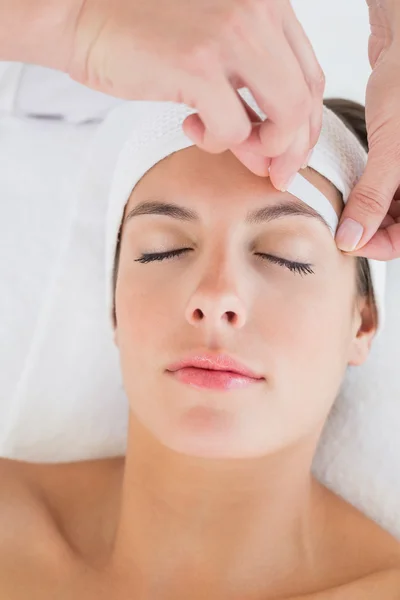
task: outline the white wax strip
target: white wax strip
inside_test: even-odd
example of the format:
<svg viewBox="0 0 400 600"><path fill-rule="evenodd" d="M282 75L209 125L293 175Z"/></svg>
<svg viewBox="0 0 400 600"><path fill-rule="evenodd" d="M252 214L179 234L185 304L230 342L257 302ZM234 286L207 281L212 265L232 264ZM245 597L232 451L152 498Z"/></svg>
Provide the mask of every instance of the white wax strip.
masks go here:
<svg viewBox="0 0 400 600"><path fill-rule="evenodd" d="M288 188L288 192L299 199L312 208L322 216L327 223L333 235L335 235L339 219L332 205L325 195L301 175L297 173L293 181Z"/></svg>

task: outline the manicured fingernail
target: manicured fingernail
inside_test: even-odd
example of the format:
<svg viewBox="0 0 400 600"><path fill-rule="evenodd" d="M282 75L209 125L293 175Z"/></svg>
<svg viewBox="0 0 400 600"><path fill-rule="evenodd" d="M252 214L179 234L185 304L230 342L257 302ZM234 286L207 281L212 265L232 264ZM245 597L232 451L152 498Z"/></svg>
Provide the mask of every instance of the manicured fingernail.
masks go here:
<svg viewBox="0 0 400 600"><path fill-rule="evenodd" d="M311 149L307 156L305 163L301 166L301 170L302 169L308 168L307 167L313 154L314 150L315 149Z"/></svg>
<svg viewBox="0 0 400 600"><path fill-rule="evenodd" d="M346 252L350 252L355 250L363 235L364 230L361 224L350 218L346 218L340 226L336 234L336 242L339 249Z"/></svg>
<svg viewBox="0 0 400 600"><path fill-rule="evenodd" d="M277 189L282 192L286 192L293 182L296 176L296 174L294 174L287 182L287 183L282 185L282 186Z"/></svg>

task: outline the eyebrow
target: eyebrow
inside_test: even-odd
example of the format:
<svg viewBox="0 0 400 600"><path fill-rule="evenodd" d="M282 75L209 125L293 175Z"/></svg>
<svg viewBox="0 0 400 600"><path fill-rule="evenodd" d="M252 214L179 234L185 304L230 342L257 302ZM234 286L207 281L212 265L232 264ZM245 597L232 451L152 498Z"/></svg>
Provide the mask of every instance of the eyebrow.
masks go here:
<svg viewBox="0 0 400 600"><path fill-rule="evenodd" d="M248 212L246 216L245 222L249 224L259 224L269 222L281 218L289 216L299 216L315 218L324 224L330 231L330 227L324 218L312 208L302 202L292 201L287 201L277 204L267 206ZM199 216L194 210L183 207L174 203L170 203L158 200L152 201L144 201L139 204L129 211L125 219L125 223L136 217L144 215L156 215L167 216L182 221L191 222L200 221Z"/></svg>

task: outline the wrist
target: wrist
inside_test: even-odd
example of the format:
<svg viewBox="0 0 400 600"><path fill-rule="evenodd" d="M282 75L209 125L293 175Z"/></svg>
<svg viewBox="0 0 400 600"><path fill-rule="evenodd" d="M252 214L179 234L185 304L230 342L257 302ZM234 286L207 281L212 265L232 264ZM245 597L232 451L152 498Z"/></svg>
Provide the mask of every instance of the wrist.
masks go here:
<svg viewBox="0 0 400 600"><path fill-rule="evenodd" d="M0 60L21 62L35 64L64 71L66 71L73 46L75 27L83 0L0 0Z"/></svg>

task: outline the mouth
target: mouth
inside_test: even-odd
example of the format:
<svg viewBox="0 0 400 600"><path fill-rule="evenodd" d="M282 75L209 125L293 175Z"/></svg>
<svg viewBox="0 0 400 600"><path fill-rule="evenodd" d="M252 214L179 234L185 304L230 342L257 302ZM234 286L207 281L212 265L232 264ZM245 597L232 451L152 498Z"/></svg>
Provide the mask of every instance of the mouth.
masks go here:
<svg viewBox="0 0 400 600"><path fill-rule="evenodd" d="M179 381L183 383L199 389L211 389L224 391L246 388L264 381L264 377L249 368L228 355L221 355L205 354L204 353L194 355L171 365L167 368L167 372Z"/></svg>

